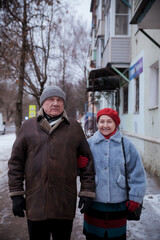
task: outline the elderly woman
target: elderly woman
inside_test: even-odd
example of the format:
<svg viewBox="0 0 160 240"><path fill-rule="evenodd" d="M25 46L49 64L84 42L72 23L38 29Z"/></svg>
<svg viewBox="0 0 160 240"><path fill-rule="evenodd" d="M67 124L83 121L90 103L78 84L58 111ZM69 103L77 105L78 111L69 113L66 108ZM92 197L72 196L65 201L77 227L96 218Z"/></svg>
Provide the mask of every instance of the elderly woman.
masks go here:
<svg viewBox="0 0 160 240"><path fill-rule="evenodd" d="M122 147L122 135L118 129L117 129L120 123L120 119L118 113L114 110L110 108L104 108L97 113L97 123L98 129L92 137L88 139L89 144L93 155L96 175L96 196L89 210L84 215L84 230L83 232L87 240L113 239L119 240L126 239L126 207L130 211L134 211L143 200L145 194L146 184L146 177L141 158L132 142L127 138L123 136L125 149L127 166L129 191L129 206L127 206L128 201L127 201L125 174L124 157Z"/></svg>

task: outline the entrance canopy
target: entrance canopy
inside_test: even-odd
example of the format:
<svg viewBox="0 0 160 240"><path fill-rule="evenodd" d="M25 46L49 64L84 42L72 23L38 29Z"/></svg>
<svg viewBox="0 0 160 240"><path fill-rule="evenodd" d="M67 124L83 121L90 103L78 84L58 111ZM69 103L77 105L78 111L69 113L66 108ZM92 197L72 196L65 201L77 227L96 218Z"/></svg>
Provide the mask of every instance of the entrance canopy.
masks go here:
<svg viewBox="0 0 160 240"><path fill-rule="evenodd" d="M111 66L103 68L95 69L94 69L90 71L88 79L87 91L104 91L102 90L108 91L112 91L120 88L121 84L121 78L126 79L124 80L129 81L123 73L123 71L125 71L126 70L122 68L121 71L116 68L112 66Z"/></svg>

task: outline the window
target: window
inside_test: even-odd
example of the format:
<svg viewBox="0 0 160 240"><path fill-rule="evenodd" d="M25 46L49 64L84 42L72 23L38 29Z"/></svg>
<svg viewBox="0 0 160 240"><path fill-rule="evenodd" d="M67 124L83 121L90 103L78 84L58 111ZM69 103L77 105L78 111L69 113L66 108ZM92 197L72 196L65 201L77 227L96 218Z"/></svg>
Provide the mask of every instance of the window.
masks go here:
<svg viewBox="0 0 160 240"><path fill-rule="evenodd" d="M110 19L111 17L110 10L111 12L110 8L109 8L106 15L105 20L105 45L110 37L110 29L111 31L110 26Z"/></svg>
<svg viewBox="0 0 160 240"><path fill-rule="evenodd" d="M129 10L128 6L121 1L120 0L116 0L116 5L115 22L115 35L128 35L129 17Z"/></svg>
<svg viewBox="0 0 160 240"><path fill-rule="evenodd" d="M158 107L158 96L159 83L158 78L159 80L159 73L158 62L156 63L150 67L150 77L149 84L150 82L149 87L149 108L153 108Z"/></svg>
<svg viewBox="0 0 160 240"><path fill-rule="evenodd" d="M101 61L103 57L104 47L104 38L102 38L101 41Z"/></svg>
<svg viewBox="0 0 160 240"><path fill-rule="evenodd" d="M96 59L96 50L93 50L92 53L92 60L95 61Z"/></svg>
<svg viewBox="0 0 160 240"><path fill-rule="evenodd" d="M123 113L128 113L128 84L124 86L123 89Z"/></svg>
<svg viewBox="0 0 160 240"><path fill-rule="evenodd" d="M139 75L135 80L135 113L139 113Z"/></svg>

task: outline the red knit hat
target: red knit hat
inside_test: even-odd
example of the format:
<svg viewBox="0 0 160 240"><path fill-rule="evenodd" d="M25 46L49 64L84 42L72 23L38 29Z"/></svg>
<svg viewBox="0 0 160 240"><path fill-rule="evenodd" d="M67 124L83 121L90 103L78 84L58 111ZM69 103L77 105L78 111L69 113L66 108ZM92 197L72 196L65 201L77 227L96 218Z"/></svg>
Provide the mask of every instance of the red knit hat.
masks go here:
<svg viewBox="0 0 160 240"><path fill-rule="evenodd" d="M105 108L103 109L98 111L97 116L97 123L99 118L101 115L107 115L111 117L114 121L116 124L117 127L120 123L120 119L118 114L117 111L114 110L110 108Z"/></svg>

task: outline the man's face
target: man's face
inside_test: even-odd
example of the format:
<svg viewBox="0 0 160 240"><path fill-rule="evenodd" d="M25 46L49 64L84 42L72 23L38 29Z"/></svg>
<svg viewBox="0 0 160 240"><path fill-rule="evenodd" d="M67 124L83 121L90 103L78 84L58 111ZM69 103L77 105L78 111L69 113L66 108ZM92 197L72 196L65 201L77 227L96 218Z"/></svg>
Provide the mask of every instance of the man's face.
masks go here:
<svg viewBox="0 0 160 240"><path fill-rule="evenodd" d="M51 98L47 98L42 105L42 107L46 114L47 114L52 117L55 117L61 114L62 114L62 113L64 110L64 102L62 98L58 97L49 97Z"/></svg>

